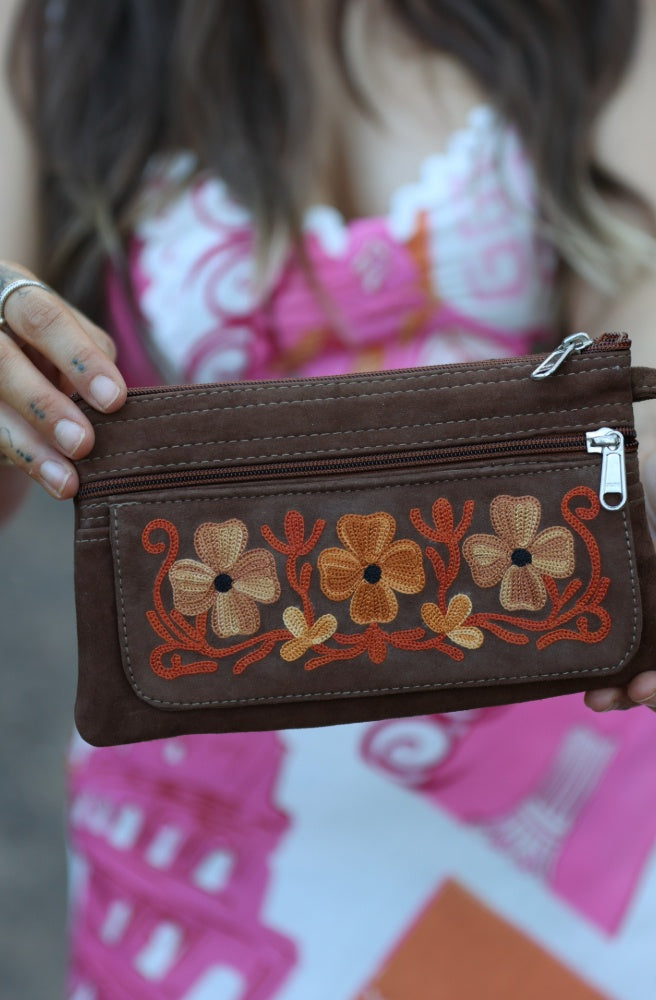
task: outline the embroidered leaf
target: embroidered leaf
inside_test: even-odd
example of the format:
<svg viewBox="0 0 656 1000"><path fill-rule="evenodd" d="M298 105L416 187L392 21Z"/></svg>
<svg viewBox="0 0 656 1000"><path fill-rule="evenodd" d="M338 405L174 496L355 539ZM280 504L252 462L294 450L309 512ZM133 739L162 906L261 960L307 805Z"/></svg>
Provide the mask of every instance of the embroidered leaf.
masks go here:
<svg viewBox="0 0 656 1000"><path fill-rule="evenodd" d="M472 500L467 500L464 506L462 517L455 531L455 536L458 541L461 541L467 531L468 531L472 521L475 508L475 502Z"/></svg>

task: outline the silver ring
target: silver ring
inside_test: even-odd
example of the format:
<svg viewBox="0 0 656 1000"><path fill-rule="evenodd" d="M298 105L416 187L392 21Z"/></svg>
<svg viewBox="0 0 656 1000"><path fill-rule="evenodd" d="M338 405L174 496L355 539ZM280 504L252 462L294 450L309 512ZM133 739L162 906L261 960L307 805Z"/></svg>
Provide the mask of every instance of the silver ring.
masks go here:
<svg viewBox="0 0 656 1000"><path fill-rule="evenodd" d="M49 287L37 280L31 279L18 279L9 283L0 293L0 327L8 326L4 313L5 304L12 293L24 287L37 287L46 291L50 291Z"/></svg>

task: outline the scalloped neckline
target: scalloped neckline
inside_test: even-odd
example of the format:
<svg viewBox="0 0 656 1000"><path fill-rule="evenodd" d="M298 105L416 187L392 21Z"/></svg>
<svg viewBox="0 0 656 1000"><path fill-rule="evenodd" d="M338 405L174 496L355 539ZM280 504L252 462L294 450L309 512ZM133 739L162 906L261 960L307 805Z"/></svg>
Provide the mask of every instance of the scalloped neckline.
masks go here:
<svg viewBox="0 0 656 1000"><path fill-rule="evenodd" d="M490 103L480 102L471 107L467 113L464 124L449 133L443 149L427 154L419 163L415 178L397 186L390 196L387 210L381 213L348 217L337 207L327 202L318 202L309 206L302 214L302 227L306 235L313 234L320 240L327 252L336 255L345 248L352 230L361 226L386 224L392 233L402 230L408 237L414 230L414 220L421 202L428 203L435 186L434 180L437 175L453 168L456 163L470 164L480 133L490 136L498 130L501 120L498 112Z"/></svg>

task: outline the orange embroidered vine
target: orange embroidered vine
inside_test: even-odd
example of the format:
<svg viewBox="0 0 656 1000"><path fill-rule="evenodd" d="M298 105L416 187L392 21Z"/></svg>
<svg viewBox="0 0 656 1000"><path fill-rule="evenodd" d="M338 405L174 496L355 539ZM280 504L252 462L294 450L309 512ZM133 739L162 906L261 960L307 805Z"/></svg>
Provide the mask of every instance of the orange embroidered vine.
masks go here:
<svg viewBox="0 0 656 1000"><path fill-rule="evenodd" d="M286 556L286 574L291 587L300 596L303 607L303 613L310 628L314 625L314 611L309 598L309 590L312 573L312 565L308 562L304 563L299 574L297 564L300 558L309 554L316 546L326 526L326 521L320 518L316 520L310 534L305 539L305 521L299 511L291 510L286 513L284 520L284 530L286 542L279 540L268 525L263 525L260 530L263 537L273 549Z"/></svg>
<svg viewBox="0 0 656 1000"><path fill-rule="evenodd" d="M430 527L424 520L418 508L413 508L410 512L410 518L416 530L429 540L445 545L447 549L447 563L433 546L427 546L426 553L434 570L438 586L438 605L443 615L447 613L447 592L458 576L461 563L460 544L471 524L475 507L474 501L470 500L465 502L459 524L455 526L452 506L446 498L440 497L433 503L431 511L434 527Z"/></svg>
<svg viewBox="0 0 656 1000"><path fill-rule="evenodd" d="M495 535L469 534L476 502L467 500L457 523L449 500L439 496L431 506L432 524L414 507L409 513L410 524L425 541L423 549L411 538L394 539L397 521L387 512L342 515L335 528L342 547L331 546L314 555L326 527L326 520L318 518L308 530L302 513L290 509L284 517L282 538L266 523L259 528L268 549L247 547L247 527L236 519L198 526L193 539L198 559L178 558L180 544L176 526L162 518L151 521L143 531L142 545L149 554L163 556L153 587L153 607L146 615L160 642L149 657L153 671L165 679L217 671L222 660L232 658L232 672L237 675L277 651L280 665L300 661L306 671L366 656L373 664L385 663L388 649L434 651L457 662L484 646L486 633L506 643L525 646L534 637L538 651L562 640L601 643L611 628L611 617L603 604L610 580L602 574L600 550L587 524L599 515L601 503L592 489L578 485L562 498L561 515L568 528L556 525L538 532L541 508L537 498L499 496L492 501L490 513ZM466 592L461 563L464 554L476 586L500 586L500 605L507 612L530 610L530 615L475 610L475 590ZM257 603L275 604L281 593L274 553L283 558L287 592L278 627L261 630ZM396 592L407 596L423 593L415 628L385 629L398 614ZM337 614L316 612L315 602L320 593L337 606L348 599L353 631L340 629ZM579 537L588 555L590 574L587 584L575 576L573 533ZM425 556L432 570L433 584L428 586L422 562ZM208 641L208 628L219 638L219 644ZM154 540L157 532L163 532L168 541ZM556 580L571 577L560 590ZM171 600L164 599L168 582Z"/></svg>

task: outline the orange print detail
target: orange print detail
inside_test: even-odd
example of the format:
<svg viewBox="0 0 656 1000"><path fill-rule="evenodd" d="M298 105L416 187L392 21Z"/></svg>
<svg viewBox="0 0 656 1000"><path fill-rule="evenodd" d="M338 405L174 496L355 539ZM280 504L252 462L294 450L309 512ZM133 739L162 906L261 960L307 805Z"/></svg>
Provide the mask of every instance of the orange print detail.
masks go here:
<svg viewBox="0 0 656 1000"><path fill-rule="evenodd" d="M274 366L277 373L286 374L297 372L301 367L338 344L335 334L328 328L315 328L303 332L297 341L291 346L283 351Z"/></svg>
<svg viewBox="0 0 656 1000"><path fill-rule="evenodd" d="M558 997L574 1000L608 1000L608 996L587 983L572 969L546 950L532 936L491 909L469 889L448 878L441 882L435 893L417 913L414 920L385 953L372 977L353 1000L502 1000L553 1000Z"/></svg>
<svg viewBox="0 0 656 1000"><path fill-rule="evenodd" d="M374 346L362 350L358 354L352 367L352 371L358 373L375 372L382 369L384 360L384 350L378 346Z"/></svg>

